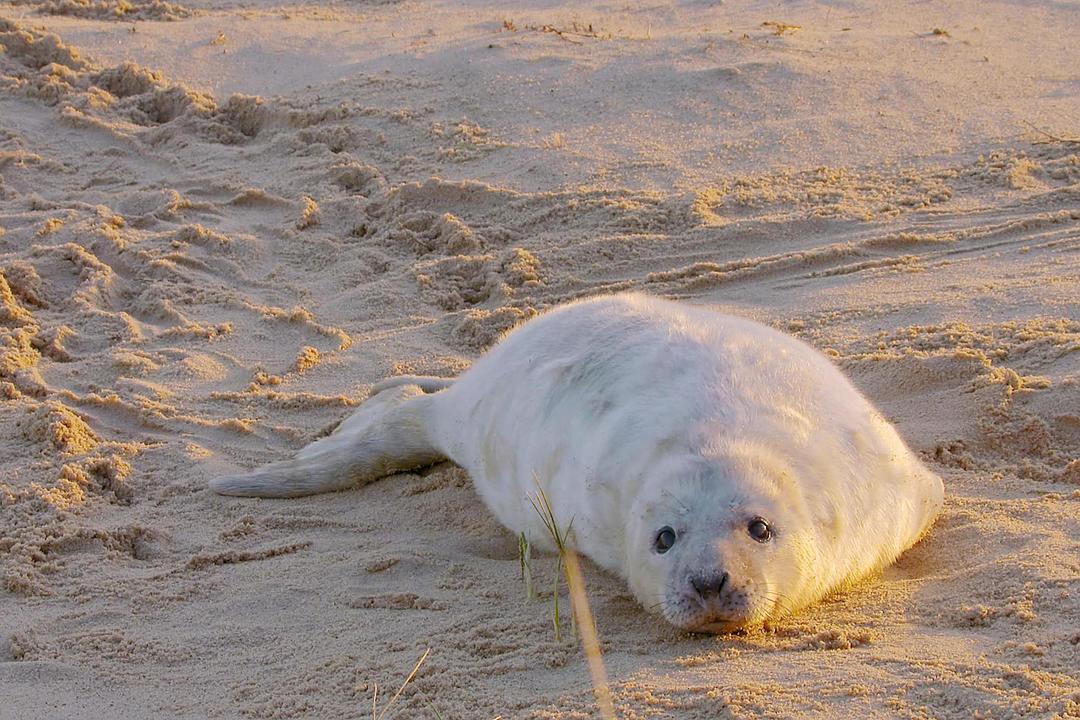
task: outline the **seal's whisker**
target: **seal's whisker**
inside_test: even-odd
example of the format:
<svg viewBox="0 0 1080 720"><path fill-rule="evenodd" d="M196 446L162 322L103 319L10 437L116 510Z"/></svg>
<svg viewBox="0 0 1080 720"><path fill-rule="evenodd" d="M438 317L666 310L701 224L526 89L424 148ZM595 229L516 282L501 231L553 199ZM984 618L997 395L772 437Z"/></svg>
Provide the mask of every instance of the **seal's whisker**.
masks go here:
<svg viewBox="0 0 1080 720"><path fill-rule="evenodd" d="M790 613L790 608L794 603L793 599L788 595L775 591L766 591L760 595L767 600L771 600L774 606L768 611L767 615L774 617L780 617Z"/></svg>

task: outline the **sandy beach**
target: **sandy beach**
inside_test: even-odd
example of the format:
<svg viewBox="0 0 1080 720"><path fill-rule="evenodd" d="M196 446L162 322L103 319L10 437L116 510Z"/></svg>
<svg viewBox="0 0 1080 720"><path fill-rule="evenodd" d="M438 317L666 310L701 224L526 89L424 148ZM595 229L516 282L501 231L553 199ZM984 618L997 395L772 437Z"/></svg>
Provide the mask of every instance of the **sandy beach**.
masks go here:
<svg viewBox="0 0 1080 720"><path fill-rule="evenodd" d="M207 491L208 479L286 457L339 422L389 374L457 375L514 325L572 299L629 289L720 308L785 330L829 354L946 484L946 508L928 536L878 576L759 632L718 636L683 634L641 608L622 582L588 563L583 567L619 718L1080 718L1080 42L1080 3L1047 1L543 3L329 1L293 4L220 0L21 0L0 5L0 719L75 718L367 718L388 700L426 650L430 654L385 718L596 718L590 675L576 640L553 635L550 590L554 558L533 559L542 598L526 599L515 538L486 511L463 470L447 463L339 493L285 501L225 498Z"/></svg>

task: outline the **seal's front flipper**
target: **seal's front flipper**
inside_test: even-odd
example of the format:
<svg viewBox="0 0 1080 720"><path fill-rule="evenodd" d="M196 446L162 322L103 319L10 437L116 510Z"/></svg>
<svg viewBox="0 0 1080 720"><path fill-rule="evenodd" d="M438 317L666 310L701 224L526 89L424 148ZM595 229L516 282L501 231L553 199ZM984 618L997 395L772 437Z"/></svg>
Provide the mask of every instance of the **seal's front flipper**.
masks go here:
<svg viewBox="0 0 1080 720"><path fill-rule="evenodd" d="M218 477L210 482L210 488L219 494L261 497L295 497L337 490L369 482L389 474L430 464L444 458L443 452L432 444L429 429L433 398L420 386L414 384L389 388L366 401L328 436L306 446L292 459L273 463L243 475Z"/></svg>
<svg viewBox="0 0 1080 720"><path fill-rule="evenodd" d="M417 385L426 393L436 393L449 387L454 383L453 379L429 376L402 375L388 378L375 384L370 391L372 396L393 388L405 385Z"/></svg>

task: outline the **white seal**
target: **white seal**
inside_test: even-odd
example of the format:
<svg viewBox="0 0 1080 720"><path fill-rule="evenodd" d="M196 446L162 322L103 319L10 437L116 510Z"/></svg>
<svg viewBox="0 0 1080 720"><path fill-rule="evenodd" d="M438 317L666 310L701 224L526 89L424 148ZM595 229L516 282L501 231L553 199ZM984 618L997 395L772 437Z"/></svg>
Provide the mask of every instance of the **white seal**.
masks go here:
<svg viewBox="0 0 1080 720"><path fill-rule="evenodd" d="M550 311L514 330L455 381L414 377L394 378L376 386L376 393L330 435L303 448L294 459L271 464L249 474L215 479L210 487L222 494L286 498L339 489L448 458L467 469L487 506L505 526L539 548L553 550L550 536L529 499L542 487L562 528L572 525L574 547L600 565L625 578L640 603L682 629L717 632L758 625L797 610L891 562L927 531L943 503L943 482L920 462L895 431L827 358L803 342L761 324L698 307L632 294L581 301Z"/></svg>

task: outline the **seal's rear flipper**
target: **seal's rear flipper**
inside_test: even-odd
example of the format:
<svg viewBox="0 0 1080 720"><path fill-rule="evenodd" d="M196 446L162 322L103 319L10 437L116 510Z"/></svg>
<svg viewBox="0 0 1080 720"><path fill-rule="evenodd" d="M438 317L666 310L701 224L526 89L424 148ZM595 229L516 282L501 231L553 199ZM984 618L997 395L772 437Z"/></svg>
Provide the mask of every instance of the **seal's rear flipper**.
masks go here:
<svg viewBox="0 0 1080 720"><path fill-rule="evenodd" d="M295 497L331 491L369 482L389 474L430 464L444 458L443 453L431 443L429 429L433 398L420 385L410 384L387 389L366 401L328 436L306 446L292 459L273 463L243 475L218 477L210 482L210 488L219 494L262 497Z"/></svg>

